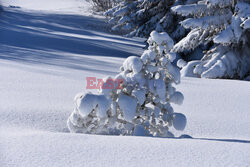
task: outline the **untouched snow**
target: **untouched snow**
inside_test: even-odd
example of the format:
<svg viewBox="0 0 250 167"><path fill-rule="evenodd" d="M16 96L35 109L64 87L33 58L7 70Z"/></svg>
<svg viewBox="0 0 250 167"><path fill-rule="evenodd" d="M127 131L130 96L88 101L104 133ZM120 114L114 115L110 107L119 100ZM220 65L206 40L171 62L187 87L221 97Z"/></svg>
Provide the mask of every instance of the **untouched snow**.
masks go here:
<svg viewBox="0 0 250 167"><path fill-rule="evenodd" d="M26 9L19 9L5 8L0 17L0 157L0 166L6 167L13 166L23 167L44 166L75 166L151 166L249 166L250 162L249 156L250 152L250 118L249 114L250 82L229 80L214 80L191 78L182 78L182 83L177 86L177 90L183 93L185 98L182 106L174 106L175 112L180 112L185 114L187 118L187 128L182 132L175 132L176 136L187 134L180 138L169 139L145 137L105 136L99 135L74 134L68 133L66 126L67 119L73 109L73 98L79 92L85 90L86 84L86 77L95 77L99 78L116 75L125 57L143 54L143 39L129 39L109 34L105 32L103 19L90 17L90 13L84 13L85 16L69 13L63 10L58 13L56 9L62 8L58 5L54 12L38 11L32 5L36 1L26 0L12 0L12 4L7 4L5 0L6 5L23 5ZM72 4L76 5L78 1L71 0ZM57 5L58 0L52 1Z"/></svg>
<svg viewBox="0 0 250 167"><path fill-rule="evenodd" d="M78 14L84 12L85 15L89 15L90 14L89 9L90 11L91 4L90 3L86 3L85 0L0 0L0 4L4 6L20 7L27 10L36 10L50 12L56 13L54 12L65 13Z"/></svg>

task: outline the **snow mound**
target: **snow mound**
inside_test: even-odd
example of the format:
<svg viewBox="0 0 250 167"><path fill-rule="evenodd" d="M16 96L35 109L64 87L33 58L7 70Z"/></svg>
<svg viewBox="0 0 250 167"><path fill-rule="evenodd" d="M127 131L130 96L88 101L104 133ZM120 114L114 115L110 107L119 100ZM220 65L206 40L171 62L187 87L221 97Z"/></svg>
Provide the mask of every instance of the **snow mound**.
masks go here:
<svg viewBox="0 0 250 167"><path fill-rule="evenodd" d="M123 67L124 71L132 71L134 73L139 73L141 71L143 63L142 65L142 63L139 57L133 56L128 57L125 61L124 60Z"/></svg>
<svg viewBox="0 0 250 167"><path fill-rule="evenodd" d="M173 121L173 125L175 129L180 130L184 130L184 129L186 126L186 122L187 122L186 118L183 114L179 113L174 113L173 116L174 114L173 118L174 117Z"/></svg>
<svg viewBox="0 0 250 167"><path fill-rule="evenodd" d="M119 97L118 101L118 105L121 110L123 113L123 115L126 121L131 122L134 118L136 113L137 101L135 98L122 94Z"/></svg>
<svg viewBox="0 0 250 167"><path fill-rule="evenodd" d="M106 115L106 113L110 106L110 102L108 101L104 95L100 94L97 94L87 93L81 97L83 99L80 102L79 110L79 114L83 117L89 114L89 110L90 111L96 110L98 112L96 113L98 117L105 117Z"/></svg>
<svg viewBox="0 0 250 167"><path fill-rule="evenodd" d="M196 61L191 61L186 64L181 70L181 77L197 77L199 76L194 73L194 70L197 64L198 65L200 62L200 60L194 60Z"/></svg>
<svg viewBox="0 0 250 167"><path fill-rule="evenodd" d="M182 68L187 65L187 62L185 60L181 59L180 58L177 62L177 66L180 68Z"/></svg>

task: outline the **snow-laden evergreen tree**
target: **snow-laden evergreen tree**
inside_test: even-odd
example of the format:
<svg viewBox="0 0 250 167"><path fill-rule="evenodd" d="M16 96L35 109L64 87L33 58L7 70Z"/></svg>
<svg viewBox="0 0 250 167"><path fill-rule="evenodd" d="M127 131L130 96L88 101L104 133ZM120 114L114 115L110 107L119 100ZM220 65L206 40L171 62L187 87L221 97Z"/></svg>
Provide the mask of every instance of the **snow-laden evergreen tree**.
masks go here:
<svg viewBox="0 0 250 167"><path fill-rule="evenodd" d="M121 0L91 0L93 7L95 11L105 11L113 7L118 4L118 2Z"/></svg>
<svg viewBox="0 0 250 167"><path fill-rule="evenodd" d="M184 96L173 87L174 82L176 84L180 83L180 76L179 69L172 65L172 63L175 58L175 54L169 52L175 44L166 32L158 33L154 30L148 39L149 47L143 54L141 57L132 56L127 58L124 62L120 72L114 79L116 82L118 79L123 81L121 86L121 88L117 82L111 89L107 89L107 87L113 80L109 77L105 79L103 84L100 86L100 90L98 94L86 93L82 93L76 96L75 101L75 108L68 120L68 127L71 132L89 133L96 134L112 134L153 136L170 137L174 135L169 131L169 127L173 126L177 130L184 130L186 123L186 117L180 113L175 113L170 103L182 104ZM117 89L118 85L121 89Z"/></svg>
<svg viewBox="0 0 250 167"><path fill-rule="evenodd" d="M166 31L175 41L181 38L185 35L185 29L177 23L183 18L171 12L171 7L178 5L190 3L196 0L124 0L116 6L105 13L110 19L109 22L114 25L112 29L115 31L122 32L129 36L148 37L150 33L154 30L158 32Z"/></svg>
<svg viewBox="0 0 250 167"><path fill-rule="evenodd" d="M202 0L197 3L189 5L181 5L173 7L172 10L177 13L184 16L191 16L194 18L189 18L181 22L184 27L191 30L189 34L175 45L173 51L180 52L187 50L194 49L201 44L205 44L212 43L210 50L206 51L201 61L194 67L193 71L198 77L211 78L242 78L249 73L250 67L250 28L249 24L250 16L250 0Z"/></svg>

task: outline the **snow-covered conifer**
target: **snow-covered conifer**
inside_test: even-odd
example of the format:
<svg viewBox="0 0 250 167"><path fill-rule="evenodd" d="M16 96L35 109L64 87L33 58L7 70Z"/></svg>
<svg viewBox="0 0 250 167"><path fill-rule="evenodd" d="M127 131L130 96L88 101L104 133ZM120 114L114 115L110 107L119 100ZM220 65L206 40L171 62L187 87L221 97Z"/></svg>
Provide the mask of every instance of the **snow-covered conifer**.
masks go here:
<svg viewBox="0 0 250 167"><path fill-rule="evenodd" d="M182 38L185 34L185 29L177 23L183 18L173 13L170 9L174 6L193 2L194 0L189 1L181 0L153 0L155 1L149 0L126 0L121 3L115 7L109 10L105 14L110 18L109 22L115 25L111 28L115 31L123 32L129 36L148 37L150 33L154 30L161 32L165 31L175 40Z"/></svg>
<svg viewBox="0 0 250 167"><path fill-rule="evenodd" d="M105 11L113 7L118 4L119 0L91 0L93 7L95 11Z"/></svg>
<svg viewBox="0 0 250 167"><path fill-rule="evenodd" d="M167 33L158 33L154 30L148 39L149 47L143 54L141 57L132 56L127 58L124 62L121 68L121 72L115 77L115 81L119 79L123 81L121 89L117 89L118 83L115 83L113 89L105 89L102 85L98 94L87 93L77 95L75 99L75 108L68 120L68 127L71 132L75 132L99 134L112 134L135 135L145 135L167 137L171 137L174 135L169 131L169 127L173 126L177 130L184 130L186 123L186 117L180 113L174 113L171 103L181 105L185 97L173 87L173 83L177 84L180 83L180 74L178 68L172 65L176 55L170 51L174 45L174 43ZM109 77L104 80L104 85L113 79Z"/></svg>
<svg viewBox="0 0 250 167"><path fill-rule="evenodd" d="M173 7L172 10L177 13L184 16L193 16L181 22L184 27L191 30L189 34L175 45L173 51L180 52L187 50L194 49L201 44L206 44L210 43L214 45L207 51L201 61L197 64L193 70L194 74L200 77L209 78L243 78L250 70L250 31L249 23L250 15L250 0L202 0L197 3L188 5L181 5Z"/></svg>

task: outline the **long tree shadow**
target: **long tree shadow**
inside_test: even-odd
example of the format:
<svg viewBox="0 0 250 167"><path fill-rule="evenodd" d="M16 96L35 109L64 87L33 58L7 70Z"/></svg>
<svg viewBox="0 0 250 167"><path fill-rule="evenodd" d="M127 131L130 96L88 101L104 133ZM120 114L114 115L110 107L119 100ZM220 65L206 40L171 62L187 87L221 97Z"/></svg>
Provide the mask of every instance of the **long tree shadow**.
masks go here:
<svg viewBox="0 0 250 167"><path fill-rule="evenodd" d="M188 135L182 135L182 136L174 138L175 139L185 139L198 140L213 141L228 142L243 143L249 143L250 145L250 140L246 140L234 139L222 139L208 138L194 138Z"/></svg>
<svg viewBox="0 0 250 167"><path fill-rule="evenodd" d="M52 14L28 12L12 9L4 8L4 11L0 17L0 50L1 52L0 59L26 62L31 63L31 62L36 63L48 64L86 70L81 64L94 63L94 61L86 58L86 55L102 56L109 57L127 57L131 55L138 55L142 53L143 39L137 40L139 39L126 38L110 34L106 30L106 25L103 19L77 15L59 14ZM95 65L100 65L104 63L101 61L95 60ZM75 54L78 56L68 56L71 54Z"/></svg>

